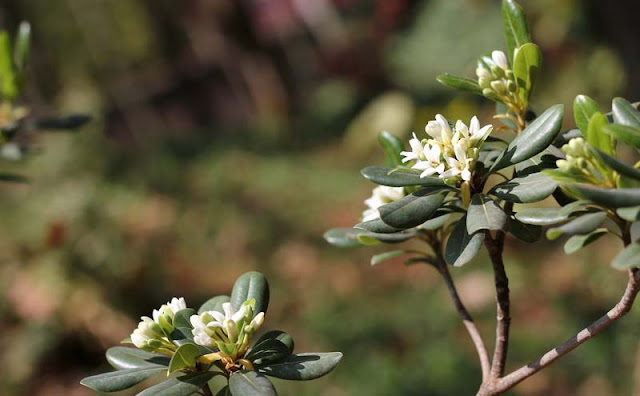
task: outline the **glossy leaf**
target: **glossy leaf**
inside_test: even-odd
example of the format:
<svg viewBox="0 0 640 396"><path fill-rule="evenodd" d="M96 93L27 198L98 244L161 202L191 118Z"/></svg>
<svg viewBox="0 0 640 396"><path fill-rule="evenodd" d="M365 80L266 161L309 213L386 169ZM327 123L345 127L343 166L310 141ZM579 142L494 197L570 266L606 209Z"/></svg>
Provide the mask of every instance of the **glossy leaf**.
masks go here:
<svg viewBox="0 0 640 396"><path fill-rule="evenodd" d="M588 129L586 135L586 141L592 146L608 154L613 154L613 145L611 137L604 132L603 128L607 126L608 122L605 116L601 112L597 112L589 119Z"/></svg>
<svg viewBox="0 0 640 396"><path fill-rule="evenodd" d="M267 377L255 371L248 371L242 370L232 374L229 380L229 388L234 395L251 396L276 396L277 393L273 385Z"/></svg>
<svg viewBox="0 0 640 396"><path fill-rule="evenodd" d="M456 89L463 91L474 93L482 96L482 88L478 85L477 81L461 77L453 76L446 73L439 76L435 79L443 85Z"/></svg>
<svg viewBox="0 0 640 396"><path fill-rule="evenodd" d="M114 371L84 378L79 382L83 385L100 392L115 392L127 389L155 375L162 373L166 373L167 367L165 366L161 366L157 367L144 367Z"/></svg>
<svg viewBox="0 0 640 396"><path fill-rule="evenodd" d="M597 149L593 148L592 152L604 163L609 167L622 175L636 180L640 180L640 170L637 169L620 161L616 158Z"/></svg>
<svg viewBox="0 0 640 396"><path fill-rule="evenodd" d="M553 240L563 235L588 234L596 230L603 222L606 218L606 212L596 212L582 215L561 226L549 229L546 234L548 239Z"/></svg>
<svg viewBox="0 0 640 396"><path fill-rule="evenodd" d="M312 380L325 375L334 369L340 361L342 357L342 353L338 352L330 352L328 353L309 353L295 354L290 356L283 361L278 363L260 367L259 372L269 376L290 380Z"/></svg>
<svg viewBox="0 0 640 396"><path fill-rule="evenodd" d="M494 172L511 165L517 164L530 158L544 151L554 140L561 128L564 110L562 105L554 105L548 109L524 129L508 146L492 166L489 172Z"/></svg>
<svg viewBox="0 0 640 396"><path fill-rule="evenodd" d="M632 127L624 125L618 124L611 124L603 127L603 131L614 138L627 144L640 150L640 128Z"/></svg>
<svg viewBox="0 0 640 396"><path fill-rule="evenodd" d="M434 193L430 190L426 189L415 192L397 201L392 202L379 208L380 217L383 222L393 227L401 229L408 229L419 225L430 219L437 210L443 204L446 193L438 192Z"/></svg>
<svg viewBox="0 0 640 396"><path fill-rule="evenodd" d="M613 116L615 123L624 125L626 126L640 129L640 111L638 111L637 107L632 104L626 100L622 98L618 97L613 99L612 106L612 110Z"/></svg>
<svg viewBox="0 0 640 396"><path fill-rule="evenodd" d="M556 161L565 157L561 150L554 146L550 145L540 153L530 158L515 165L515 169L517 177L523 177L533 173L537 173L544 169L556 168Z"/></svg>
<svg viewBox="0 0 640 396"><path fill-rule="evenodd" d="M379 134L378 139L379 143L382 145L385 155L385 162L388 167L396 167L402 165L402 157L400 154L404 148L402 139L386 131L384 131Z"/></svg>
<svg viewBox="0 0 640 396"><path fill-rule="evenodd" d="M600 228L588 234L584 235L575 235L567 240L564 246L564 250L566 254L572 254L586 246L595 241L604 235L608 233L608 229Z"/></svg>
<svg viewBox="0 0 640 396"><path fill-rule="evenodd" d="M55 118L41 119L36 121L36 128L40 129L51 130L64 130L75 129L79 128L87 123L91 120L91 116L84 114L76 114L67 116Z"/></svg>
<svg viewBox="0 0 640 396"><path fill-rule="evenodd" d="M481 249L484 238L484 232L478 232L472 235L468 234L466 222L467 220L467 215L464 215L455 226L447 242L444 258L447 264L459 267L472 260L479 251Z"/></svg>
<svg viewBox="0 0 640 396"><path fill-rule="evenodd" d="M170 360L167 356L148 352L135 348L116 346L108 349L106 353L106 358L110 365L115 368L121 370L125 369L144 368L166 368L168 365Z"/></svg>
<svg viewBox="0 0 640 396"><path fill-rule="evenodd" d="M640 206L634 206L636 207L631 207L619 208L616 212L618 216L625 220L632 222L640 220Z"/></svg>
<svg viewBox="0 0 640 396"><path fill-rule="evenodd" d="M371 166L363 169L361 172L365 178L366 178L377 184L396 187L413 186L439 186L446 187L443 180L436 177L428 177L420 178L420 171L407 168L391 168L375 166Z"/></svg>
<svg viewBox="0 0 640 396"><path fill-rule="evenodd" d="M527 43L515 49L513 65L513 70L518 88L520 98L525 105L528 103L530 95L533 89L540 68L542 63L542 54L538 46L532 43Z"/></svg>
<svg viewBox="0 0 640 396"><path fill-rule="evenodd" d="M378 219L368 221L356 224L354 228L366 230L375 233L396 233L403 230L402 229L390 226L378 218Z"/></svg>
<svg viewBox="0 0 640 396"><path fill-rule="evenodd" d="M270 294L269 289L269 285L266 278L261 272L251 271L240 276L236 281L233 287L230 300L233 310L238 312L243 302L252 298L256 300L254 311L254 316L261 312L266 314L269 302L269 298Z"/></svg>
<svg viewBox="0 0 640 396"><path fill-rule="evenodd" d="M468 234L473 234L481 230L505 230L508 223L508 217L501 207L499 206L497 202L486 196L481 194L476 194L472 197L466 218L466 228Z"/></svg>
<svg viewBox="0 0 640 396"><path fill-rule="evenodd" d="M294 345L293 338L288 334L284 332L275 330L264 334L256 343L247 354L245 357L256 365L258 366L280 361L293 353Z"/></svg>
<svg viewBox="0 0 640 396"><path fill-rule="evenodd" d="M573 104L574 116L576 124L582 134L586 136L588 129L589 125L589 121L593 115L599 111L597 103L592 99L585 95L578 95L575 99Z"/></svg>
<svg viewBox="0 0 640 396"><path fill-rule="evenodd" d="M514 52L516 48L520 47L525 44L531 42L531 40L525 16L523 10L517 2L513 0L503 0L502 5L502 18L506 44L508 50L507 55L512 62L513 60Z"/></svg>
<svg viewBox="0 0 640 396"><path fill-rule="evenodd" d="M529 243L537 242L541 238L542 232L542 227L540 226L522 223L516 219L510 218L509 221L509 233L513 235L520 240Z"/></svg>
<svg viewBox="0 0 640 396"><path fill-rule="evenodd" d="M215 296L208 300L198 309L197 313L200 314L206 311L217 311L223 313L222 304L230 301L230 296L221 295L219 296Z"/></svg>
<svg viewBox="0 0 640 396"><path fill-rule="evenodd" d="M194 394L206 385L208 381L216 375L220 375L220 373L210 372L200 372L168 379L137 394L137 396L189 396Z"/></svg>
<svg viewBox="0 0 640 396"><path fill-rule="evenodd" d="M640 242L634 242L629 245L617 255L614 259L611 264L616 269L624 270L632 268L636 268L640 267Z"/></svg>
<svg viewBox="0 0 640 396"><path fill-rule="evenodd" d="M174 327L179 328L187 328L192 329L193 327L190 322L190 317L198 313L194 309L186 308L175 313L174 317L173 322Z"/></svg>
<svg viewBox="0 0 640 396"><path fill-rule="evenodd" d="M169 374L183 369L192 368L196 367L197 358L201 355L200 349L195 344L187 343L180 346L175 352L171 359L168 372Z"/></svg>
<svg viewBox="0 0 640 396"><path fill-rule="evenodd" d="M553 181L550 177L540 173L534 173L523 177L519 177L499 184L493 187L489 193L494 194L500 198L509 201L519 203L528 203L537 202L546 198L552 194L557 187L557 183Z"/></svg>
<svg viewBox="0 0 640 396"><path fill-rule="evenodd" d="M421 254L421 252L410 250L395 250L391 251L382 253L375 255L371 258L371 265L374 266L381 263L392 259L401 256L409 254Z"/></svg>
<svg viewBox="0 0 640 396"><path fill-rule="evenodd" d="M625 188L611 189L601 188L585 184L570 184L563 187L575 195L593 202L600 205L610 208L614 208L634 206L640 205L640 188Z"/></svg>
<svg viewBox="0 0 640 396"><path fill-rule="evenodd" d="M586 205L590 202L586 201L577 201L561 207L553 208L526 208L518 211L515 215L516 219L526 224L545 226L554 224L568 220L572 215L588 211Z"/></svg>

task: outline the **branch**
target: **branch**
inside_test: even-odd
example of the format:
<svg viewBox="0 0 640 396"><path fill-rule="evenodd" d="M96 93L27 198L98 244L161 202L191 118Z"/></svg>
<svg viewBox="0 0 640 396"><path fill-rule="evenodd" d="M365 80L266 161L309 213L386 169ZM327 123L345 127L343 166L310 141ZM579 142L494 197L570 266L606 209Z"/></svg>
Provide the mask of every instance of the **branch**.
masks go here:
<svg viewBox="0 0 640 396"><path fill-rule="evenodd" d="M481 366L482 372L483 383L488 380L490 371L490 364L488 354L483 340L471 316L462 302L459 296L447 266L441 254L437 254L438 270L442 276L447 286L449 292L456 308L459 313L476 349Z"/></svg>
<svg viewBox="0 0 640 396"><path fill-rule="evenodd" d="M609 311L603 316L587 327L560 345L551 350L538 359L520 368L499 380L490 394L498 394L510 389L522 381L548 366L586 341L599 334L614 322L622 317L629 312L637 295L640 290L640 269L630 269L628 273L628 282L624 293L619 302Z"/></svg>

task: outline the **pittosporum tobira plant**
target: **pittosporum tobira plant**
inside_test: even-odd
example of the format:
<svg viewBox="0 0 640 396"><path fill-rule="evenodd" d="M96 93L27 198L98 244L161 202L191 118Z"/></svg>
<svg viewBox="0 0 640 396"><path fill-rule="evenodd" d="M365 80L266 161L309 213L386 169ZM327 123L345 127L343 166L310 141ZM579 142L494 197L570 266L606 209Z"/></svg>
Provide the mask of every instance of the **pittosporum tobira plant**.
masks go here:
<svg viewBox="0 0 640 396"><path fill-rule="evenodd" d="M248 272L237 278L230 296L216 296L204 303L197 311L188 307L183 298L175 298L152 313L152 317L143 316L138 326L124 342L133 344L136 348L116 346L106 352L107 361L117 370L85 378L80 383L101 392L117 392L134 386L151 377L161 374L165 376L164 380L142 391L137 395L184 396L196 394L250 396L262 396L277 395L276 390L267 376L289 380L302 381L315 379L331 372L343 357L340 352L294 354L294 342L292 337L283 331L273 330L260 334L269 302L269 286L265 277L259 272Z"/></svg>
<svg viewBox="0 0 640 396"><path fill-rule="evenodd" d="M0 159L11 161L17 161L23 159L24 155L29 152L33 142L32 132L36 130L49 131L58 131L75 130L88 122L90 117L83 114L78 114L61 117L31 120L29 107L19 102L25 84L26 76L27 62L31 39L31 28L28 22L21 22L13 44L7 31L0 30ZM27 180L24 176L0 171L0 181L7 181L14 182Z"/></svg>
<svg viewBox="0 0 640 396"><path fill-rule="evenodd" d="M563 104L553 105L537 116L528 104L542 61L541 51L531 40L522 9L514 0L503 0L502 13L507 49L506 53L497 50L479 58L475 79L441 75L437 80L446 86L480 95L497 103L495 118L501 126L484 125L474 116L468 125L461 120L451 123L441 114L426 125L424 134L413 134L406 151L404 141L384 131L378 137L385 153L386 167L372 166L361 170L364 177L379 185L365 202L367 207L360 223L351 228L333 229L324 234L327 241L337 246L348 247L383 243L392 244L413 240L424 241L424 249L399 249L375 255L370 262L374 265L397 256L409 256L405 264L426 263L436 268L446 284L476 348L482 370L478 395L499 395L549 365L601 331L628 312L640 289L640 222L640 163L626 164L616 156L618 145L625 144L640 150L640 113L637 105L620 98L614 98L612 114L602 114L592 99L579 95L573 104L577 128L560 134L563 118ZM628 284L619 303L593 324L532 362L505 375L510 325L510 304L508 280L503 260L504 241L507 232L528 243L540 240L544 226L553 226L545 232L549 239L570 235L564 250L570 254L608 233L618 236L625 247L613 261L613 267L628 271ZM497 307L496 341L491 359L482 337L457 293L448 265L458 267L471 261L484 245L487 249L494 272ZM561 207L555 208L514 205L536 203L552 195ZM497 130L504 132L499 138L490 134Z"/></svg>

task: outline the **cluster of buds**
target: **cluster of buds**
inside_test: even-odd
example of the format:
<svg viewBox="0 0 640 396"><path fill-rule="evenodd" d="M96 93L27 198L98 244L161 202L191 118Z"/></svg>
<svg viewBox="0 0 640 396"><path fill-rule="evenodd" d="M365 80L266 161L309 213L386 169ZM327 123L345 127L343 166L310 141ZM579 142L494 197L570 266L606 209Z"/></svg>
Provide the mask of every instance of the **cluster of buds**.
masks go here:
<svg viewBox="0 0 640 396"><path fill-rule="evenodd" d="M378 186L372 190L372 196L364 201L367 208L363 213L362 218L364 222L378 219L380 216L378 208L389 203L399 200L406 196L406 193L404 187L400 187Z"/></svg>
<svg viewBox="0 0 640 396"><path fill-rule="evenodd" d="M219 352L205 355L199 360L210 363L220 360L229 368L239 362L246 366L251 364L243 358L248 349L250 340L253 334L259 330L264 321L264 312L254 314L256 299L251 299L244 302L238 311L234 312L231 304L227 302L222 305L224 313L216 311L208 311L190 317L190 321L193 326L194 343L211 348L217 348Z"/></svg>
<svg viewBox="0 0 640 396"><path fill-rule="evenodd" d="M501 51L493 51L490 57L484 56L479 59L476 71L478 78L478 83L483 90L483 96L500 101L506 104L518 104L519 99L516 93L517 87L514 74L509 65L506 55Z"/></svg>
<svg viewBox="0 0 640 396"><path fill-rule="evenodd" d="M614 173L608 169L594 153L589 145L585 142L583 138L579 137L570 140L567 144L563 145L562 150L565 155L566 159L561 159L556 161L557 168L566 175L572 178L577 182L594 184L608 188L615 188L616 184L615 180Z"/></svg>
<svg viewBox="0 0 640 396"><path fill-rule="evenodd" d="M187 308L184 298L174 298L169 302L161 306L159 310L153 310L152 318L145 316L141 317L141 321L130 337L133 344L137 347L145 351L172 355L176 349L176 345L170 341L171 334L175 329L173 322L174 317L177 312Z"/></svg>
<svg viewBox="0 0 640 396"><path fill-rule="evenodd" d="M412 151L400 153L403 157L403 163L413 161L411 168L421 170L420 177L432 176L436 175L449 185L458 186L460 182L468 184L472 179L472 174L479 155L479 149L493 129L492 125L487 125L481 128L478 119L474 116L468 126L459 119L453 128L442 115L438 114L435 120L429 121L425 128L429 139L418 139L415 133L410 141Z"/></svg>

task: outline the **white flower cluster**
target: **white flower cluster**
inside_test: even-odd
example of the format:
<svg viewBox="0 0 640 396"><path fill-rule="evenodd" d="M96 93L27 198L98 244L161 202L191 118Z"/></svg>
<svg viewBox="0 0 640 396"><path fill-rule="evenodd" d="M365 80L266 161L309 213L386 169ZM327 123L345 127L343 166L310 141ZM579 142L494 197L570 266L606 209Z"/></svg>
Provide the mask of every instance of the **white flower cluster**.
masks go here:
<svg viewBox="0 0 640 396"><path fill-rule="evenodd" d="M146 316L141 316L141 321L130 337L133 344L139 348L151 352L171 353L175 350L175 346L168 338L174 330L173 319L177 312L187 308L184 298L175 298L163 305L157 310L153 310L153 319Z"/></svg>
<svg viewBox="0 0 640 396"><path fill-rule="evenodd" d="M364 201L367 208L363 213L362 220L364 222L378 219L380 217L378 208L384 205L398 200L402 198L406 195L405 192L404 187L400 187L378 186L372 190L372 196Z"/></svg>
<svg viewBox="0 0 640 396"><path fill-rule="evenodd" d="M559 171L572 178L577 182L582 183L589 183L601 186L607 188L615 188L616 184L616 177L614 172L608 172L609 167L600 160L592 151L592 149L582 137L577 137L570 140L567 144L563 145L562 150L564 152L566 159L560 159L555 162Z"/></svg>
<svg viewBox="0 0 640 396"><path fill-rule="evenodd" d="M458 119L453 129L442 115L438 114L435 120L429 121L425 128L429 139L418 139L415 133L410 141L411 151L402 151L403 163L415 161L411 167L422 171L420 178L436 175L450 185L455 185L461 180L467 182L471 180L473 170L478 157L480 147L492 130L492 125L487 125L481 128L478 119L474 116L468 126Z"/></svg>
<svg viewBox="0 0 640 396"><path fill-rule="evenodd" d="M264 321L264 313L261 312L254 316L255 299L251 299L244 302L238 311L234 312L230 303L224 303L222 306L224 313L216 311L206 311L199 315L194 315L190 317L190 321L193 327L194 342L199 345L210 347L218 348L221 356L229 357L233 360L243 356L247 350L251 336L261 327Z"/></svg>
<svg viewBox="0 0 640 396"><path fill-rule="evenodd" d="M476 72L478 79L478 83L483 90L483 94L488 97L500 98L501 100L508 99L516 90L516 84L514 74L509 65L506 55L501 51L493 51L491 58L485 56L480 59Z"/></svg>

